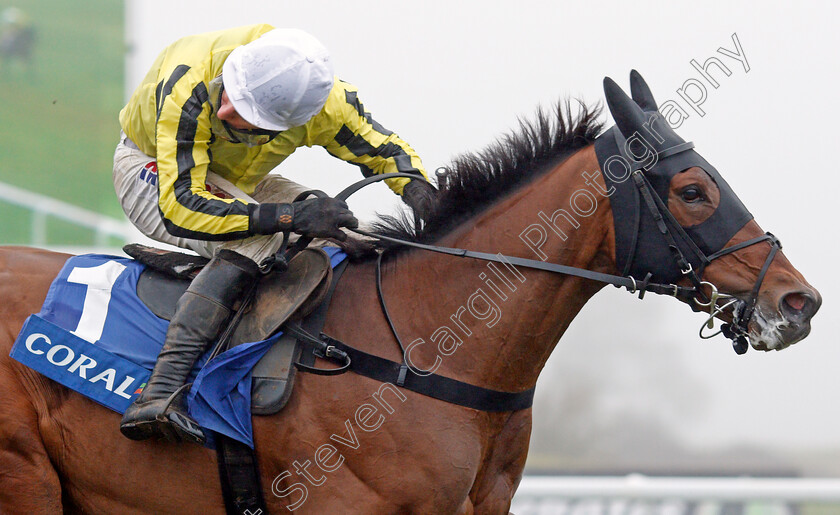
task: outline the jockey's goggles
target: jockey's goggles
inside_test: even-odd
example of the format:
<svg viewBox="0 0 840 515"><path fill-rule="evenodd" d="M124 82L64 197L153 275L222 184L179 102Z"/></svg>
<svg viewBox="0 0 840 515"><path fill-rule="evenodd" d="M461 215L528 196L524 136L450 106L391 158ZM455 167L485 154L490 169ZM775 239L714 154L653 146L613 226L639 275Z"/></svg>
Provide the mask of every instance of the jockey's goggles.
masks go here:
<svg viewBox="0 0 840 515"><path fill-rule="evenodd" d="M236 129L226 122L220 119L214 114L218 112L221 105L221 97L224 90L224 86L221 74L210 82L208 90L208 94L212 109L211 120L211 130L214 135L232 143L240 143L252 147L266 144L276 137L280 131L273 131L262 129Z"/></svg>

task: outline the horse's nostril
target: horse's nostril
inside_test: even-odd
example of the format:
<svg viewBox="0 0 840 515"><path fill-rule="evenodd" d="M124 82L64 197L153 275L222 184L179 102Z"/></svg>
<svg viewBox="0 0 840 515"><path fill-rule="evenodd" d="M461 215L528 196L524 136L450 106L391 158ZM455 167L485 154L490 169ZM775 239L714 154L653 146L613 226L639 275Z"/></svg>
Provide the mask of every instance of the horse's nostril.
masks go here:
<svg viewBox="0 0 840 515"><path fill-rule="evenodd" d="M782 299L780 308L782 312L786 317L807 320L816 313L817 303L809 294L798 292L786 294Z"/></svg>
<svg viewBox="0 0 840 515"><path fill-rule="evenodd" d="M784 300L788 306L797 311L801 311L804 307L807 301L804 295L798 293L796 294L791 294L786 296Z"/></svg>

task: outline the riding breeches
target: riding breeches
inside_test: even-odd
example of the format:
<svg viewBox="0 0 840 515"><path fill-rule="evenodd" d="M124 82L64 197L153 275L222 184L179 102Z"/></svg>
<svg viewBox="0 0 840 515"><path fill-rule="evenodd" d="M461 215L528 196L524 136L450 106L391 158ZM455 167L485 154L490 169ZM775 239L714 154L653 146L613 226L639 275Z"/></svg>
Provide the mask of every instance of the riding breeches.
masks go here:
<svg viewBox="0 0 840 515"><path fill-rule="evenodd" d="M279 249L283 241L283 234L259 235L240 240L226 241L204 241L173 236L166 230L158 205L158 180L156 159L143 152L122 132L115 151L113 177L115 189L121 205L129 220L147 237L160 242L191 250L202 256L209 258L220 249L232 250L261 264ZM208 172L206 180L208 191L217 196L225 198L240 198L249 202L273 202L282 203L291 202L301 193L309 188L277 175L270 174L258 184L251 197L225 179L212 172Z"/></svg>

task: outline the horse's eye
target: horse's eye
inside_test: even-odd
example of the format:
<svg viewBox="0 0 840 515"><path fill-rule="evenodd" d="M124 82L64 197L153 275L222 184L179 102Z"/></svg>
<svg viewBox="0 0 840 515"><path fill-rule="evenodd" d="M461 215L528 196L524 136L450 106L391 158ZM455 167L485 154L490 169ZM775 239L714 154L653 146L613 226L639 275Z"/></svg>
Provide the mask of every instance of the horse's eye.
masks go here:
<svg viewBox="0 0 840 515"><path fill-rule="evenodd" d="M681 195L682 200L688 203L694 203L699 202L705 199L701 191L698 187L694 186L689 186L682 190Z"/></svg>

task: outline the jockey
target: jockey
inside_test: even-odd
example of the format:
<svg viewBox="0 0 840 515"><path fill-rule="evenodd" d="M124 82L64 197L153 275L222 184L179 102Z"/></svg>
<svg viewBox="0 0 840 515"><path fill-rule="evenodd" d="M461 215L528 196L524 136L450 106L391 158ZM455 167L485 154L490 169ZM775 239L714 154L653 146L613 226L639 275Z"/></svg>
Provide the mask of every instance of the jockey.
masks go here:
<svg viewBox="0 0 840 515"><path fill-rule="evenodd" d="M405 141L373 120L360 101L355 87L334 77L329 52L312 36L297 29L278 29L262 24L196 35L177 40L163 51L120 114L121 138L115 153L113 182L123 209L133 224L149 238L192 250L211 259L178 302L161 353L144 390L124 414L120 431L134 441L159 436L201 442L205 436L187 414L182 390L193 365L218 336L237 302L251 288L283 242L282 230L310 237L346 239L342 227L354 228L359 224L344 202L330 198L293 199L308 188L269 172L301 146L320 145L333 155L358 166L365 175L398 172L416 173L418 179L396 178L385 181L422 219L429 193L427 175L417 154Z"/></svg>
<svg viewBox="0 0 840 515"><path fill-rule="evenodd" d="M3 61L16 59L25 65L29 65L35 37L35 28L29 15L17 7L6 7L0 14L0 65Z"/></svg>

